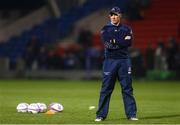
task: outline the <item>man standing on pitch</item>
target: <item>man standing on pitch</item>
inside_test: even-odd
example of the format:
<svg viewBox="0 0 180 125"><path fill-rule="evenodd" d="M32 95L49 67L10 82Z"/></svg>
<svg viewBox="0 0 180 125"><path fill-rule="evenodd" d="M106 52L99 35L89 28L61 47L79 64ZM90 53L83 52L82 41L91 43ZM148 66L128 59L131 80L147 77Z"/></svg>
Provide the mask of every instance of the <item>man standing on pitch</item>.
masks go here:
<svg viewBox="0 0 180 125"><path fill-rule="evenodd" d="M105 48L105 52L104 53L105 59L103 65L103 76L102 87L100 93L99 105L98 109L96 113L96 117L95 121L100 121L104 120L107 116L109 107L110 98L115 86L116 79L118 79L120 83L122 89L122 93L125 110L126 115L129 120L138 120L136 117L136 112L137 112L135 99L133 96L132 80L131 75L131 63L128 52L128 47L131 46L132 40L132 32L131 28L121 23L122 15L121 9L117 7L113 7L109 12L110 22L102 28L101 33L102 40Z"/></svg>

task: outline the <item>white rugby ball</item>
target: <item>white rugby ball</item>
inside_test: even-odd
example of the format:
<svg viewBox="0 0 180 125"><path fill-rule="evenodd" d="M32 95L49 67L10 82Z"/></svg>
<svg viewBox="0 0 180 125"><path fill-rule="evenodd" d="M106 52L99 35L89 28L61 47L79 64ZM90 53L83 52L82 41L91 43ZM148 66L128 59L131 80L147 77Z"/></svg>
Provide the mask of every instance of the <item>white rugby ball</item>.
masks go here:
<svg viewBox="0 0 180 125"><path fill-rule="evenodd" d="M47 109L47 107L45 103L37 103L37 104L39 107L40 111L38 112L45 112Z"/></svg>
<svg viewBox="0 0 180 125"><path fill-rule="evenodd" d="M28 108L29 104L27 103L19 103L16 108L17 110L17 112L23 112L23 113L28 111Z"/></svg>
<svg viewBox="0 0 180 125"><path fill-rule="evenodd" d="M40 108L37 103L31 103L28 107L28 112L31 113L35 114L39 113L41 109Z"/></svg>
<svg viewBox="0 0 180 125"><path fill-rule="evenodd" d="M60 112L64 110L64 108L62 104L54 102L55 103L51 103L49 106L49 110L51 110L55 112Z"/></svg>

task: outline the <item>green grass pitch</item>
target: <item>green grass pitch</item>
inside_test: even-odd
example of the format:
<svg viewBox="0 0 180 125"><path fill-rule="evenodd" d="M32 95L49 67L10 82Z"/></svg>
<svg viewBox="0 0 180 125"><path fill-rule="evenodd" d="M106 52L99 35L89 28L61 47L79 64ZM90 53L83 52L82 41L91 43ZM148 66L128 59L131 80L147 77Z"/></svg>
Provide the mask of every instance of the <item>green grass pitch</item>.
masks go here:
<svg viewBox="0 0 180 125"><path fill-rule="evenodd" d="M100 86L101 86L101 81L83 81L49 80L0 80L0 124L97 124L94 121L95 117L95 113L97 108L98 103ZM134 81L133 84L134 89L134 93L137 103L138 111L137 115L140 121L128 121L125 116L119 84L117 83L111 99L110 108L108 116L106 120L99 124L173 124L180 123L180 81L163 81L159 82L155 81ZM62 103L64 107L64 111L50 116L43 113L36 114L24 113L17 113L16 108L17 104L21 102L25 102L29 103L42 102L46 103L47 105L53 102L58 102ZM97 107L93 110L89 110L88 107L93 105Z"/></svg>

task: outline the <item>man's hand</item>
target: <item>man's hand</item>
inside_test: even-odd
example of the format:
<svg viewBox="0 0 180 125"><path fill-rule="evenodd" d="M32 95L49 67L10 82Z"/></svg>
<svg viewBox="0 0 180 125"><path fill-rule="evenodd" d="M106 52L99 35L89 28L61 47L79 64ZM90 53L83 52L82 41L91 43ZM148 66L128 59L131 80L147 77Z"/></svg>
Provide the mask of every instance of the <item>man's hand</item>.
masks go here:
<svg viewBox="0 0 180 125"><path fill-rule="evenodd" d="M131 38L131 36L127 36L123 39L126 40L130 40Z"/></svg>

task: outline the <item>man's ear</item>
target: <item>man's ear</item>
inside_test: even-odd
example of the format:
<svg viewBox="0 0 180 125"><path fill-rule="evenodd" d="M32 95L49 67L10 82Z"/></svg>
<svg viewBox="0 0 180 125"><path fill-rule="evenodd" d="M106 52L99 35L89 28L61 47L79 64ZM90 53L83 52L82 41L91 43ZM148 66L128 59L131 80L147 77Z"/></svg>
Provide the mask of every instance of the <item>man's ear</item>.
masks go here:
<svg viewBox="0 0 180 125"><path fill-rule="evenodd" d="M119 17L122 18L122 14L119 14Z"/></svg>

